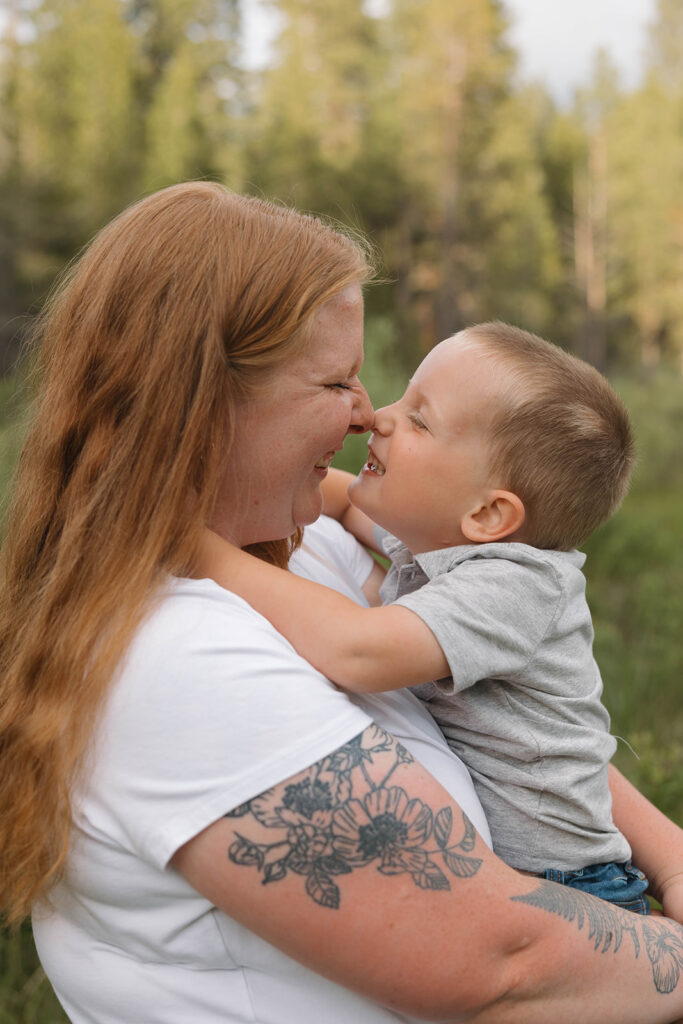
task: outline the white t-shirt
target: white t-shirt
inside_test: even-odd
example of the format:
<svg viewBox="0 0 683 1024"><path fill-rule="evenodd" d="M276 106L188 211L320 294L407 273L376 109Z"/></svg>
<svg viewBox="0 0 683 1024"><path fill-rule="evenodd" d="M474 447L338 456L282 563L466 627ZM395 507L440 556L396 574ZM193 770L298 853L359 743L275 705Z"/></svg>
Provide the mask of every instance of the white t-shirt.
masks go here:
<svg viewBox="0 0 683 1024"><path fill-rule="evenodd" d="M297 655L287 641L245 602L209 581L173 580L137 633L109 699L95 742L96 757L74 802L75 830L66 877L52 894L54 912L36 911L33 924L37 948L47 974L73 1024L321 1024L386 1024L401 1017L309 971L212 906L167 865L177 848L231 809L311 765L365 729L373 720L397 736L458 800L488 842L488 830L466 771L447 749L436 726L414 697L404 692L352 702ZM335 524L324 522L306 530L306 549L296 555L296 570L356 595L370 568L366 554ZM339 544L348 551L348 561L340 563Z"/></svg>

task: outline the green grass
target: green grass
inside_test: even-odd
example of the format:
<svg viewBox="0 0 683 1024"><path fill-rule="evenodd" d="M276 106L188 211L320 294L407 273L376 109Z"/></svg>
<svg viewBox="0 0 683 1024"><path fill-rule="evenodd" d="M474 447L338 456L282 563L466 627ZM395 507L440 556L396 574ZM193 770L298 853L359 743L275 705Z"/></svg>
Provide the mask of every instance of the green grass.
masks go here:
<svg viewBox="0 0 683 1024"><path fill-rule="evenodd" d="M623 772L658 806L680 824L683 820L683 717L681 693L683 674L683 646L680 641L683 618L683 534L680 514L683 501L683 380L674 376L659 376L646 382L622 381L619 388L634 420L639 448L639 466L631 493L620 512L586 543L588 590L596 631L595 649L605 684L605 702L611 714L613 732L628 742L620 743L615 760ZM66 1020L40 970L27 925L17 935L0 937L0 1024L61 1024ZM14 399L14 381L0 381L0 507L18 454L24 429L21 403ZM368 343L369 357L364 379L379 404L390 401L402 392L403 378L386 356L391 340L382 324ZM366 455L366 439L351 437L338 463L356 472Z"/></svg>
<svg viewBox="0 0 683 1024"><path fill-rule="evenodd" d="M683 548L680 511L683 504L683 485L671 489L632 494L617 517L595 534L586 546L588 594L595 625L595 651L605 685L605 702L611 714L613 734L623 737L633 749L621 743L614 762L648 797L677 822L683 823L683 724L681 681L683 674L683 646L680 641L683 618Z"/></svg>
<svg viewBox="0 0 683 1024"><path fill-rule="evenodd" d="M0 936L0 1024L65 1024L68 1020L56 998L38 962L29 923L27 923L14 936Z"/></svg>
<svg viewBox="0 0 683 1024"><path fill-rule="evenodd" d="M674 374L661 374L646 381L630 379L616 383L631 415L637 442L638 460L630 493L617 515L594 535L586 545L588 590L596 632L595 650L605 684L605 702L612 716L613 732L627 740L635 753L621 743L614 762L648 797L679 824L683 824L683 712L682 708L683 646L680 639L683 608L683 380Z"/></svg>
<svg viewBox="0 0 683 1024"><path fill-rule="evenodd" d="M68 1021L38 962L29 922L25 923L15 934L0 933L0 1024L64 1024ZM18 458L24 434L24 411L20 398L20 391L16 378L0 378L0 513L5 511L10 481Z"/></svg>
<svg viewBox="0 0 683 1024"><path fill-rule="evenodd" d="M24 409L20 399L20 390L16 378L0 378L0 517L5 514L11 478L18 459L25 431L25 420ZM2 536L2 530L0 525L0 536Z"/></svg>

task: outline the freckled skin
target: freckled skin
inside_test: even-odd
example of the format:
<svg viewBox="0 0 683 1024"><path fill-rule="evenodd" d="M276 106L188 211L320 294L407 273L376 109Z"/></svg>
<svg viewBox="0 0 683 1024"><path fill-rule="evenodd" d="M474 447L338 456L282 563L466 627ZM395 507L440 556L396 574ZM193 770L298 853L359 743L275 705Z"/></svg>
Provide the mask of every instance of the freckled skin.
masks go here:
<svg viewBox="0 0 683 1024"><path fill-rule="evenodd" d="M340 450L348 433L369 430L373 415L371 403L357 376L363 360L363 302L359 285L351 285L325 304L314 319L310 344L278 373L272 388L243 403L238 412L234 440L220 488L211 528L238 546L290 536L297 527L311 523L320 515L322 504L320 485L327 472L315 465Z"/></svg>

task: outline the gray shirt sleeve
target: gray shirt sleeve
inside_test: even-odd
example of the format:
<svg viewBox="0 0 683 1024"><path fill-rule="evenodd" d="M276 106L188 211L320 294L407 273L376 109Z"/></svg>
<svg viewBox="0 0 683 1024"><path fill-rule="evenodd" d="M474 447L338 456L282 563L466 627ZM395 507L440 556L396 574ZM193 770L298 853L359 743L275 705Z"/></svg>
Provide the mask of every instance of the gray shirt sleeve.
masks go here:
<svg viewBox="0 0 683 1024"><path fill-rule="evenodd" d="M520 563L499 558L472 558L437 576L417 590L399 597L395 603L408 608L420 617L433 632L449 663L452 679L440 681L439 686L447 692L458 692L485 678L503 678L511 680L522 673L547 635L554 627L563 603L563 588L552 565L536 562Z"/></svg>

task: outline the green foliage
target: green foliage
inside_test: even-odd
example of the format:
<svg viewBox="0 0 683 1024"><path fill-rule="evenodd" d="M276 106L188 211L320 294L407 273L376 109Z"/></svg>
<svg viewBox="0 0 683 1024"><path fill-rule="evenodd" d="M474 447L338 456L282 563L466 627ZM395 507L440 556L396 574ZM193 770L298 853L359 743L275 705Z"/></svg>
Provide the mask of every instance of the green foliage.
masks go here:
<svg viewBox="0 0 683 1024"><path fill-rule="evenodd" d="M586 544L588 592L595 628L595 650L605 685L605 701L612 717L612 731L626 740L637 756L621 744L615 762L660 808L683 825L683 715L681 711L681 679L683 675L683 648L679 640L683 615L683 534L680 511L683 494L683 446L681 424L683 413L683 382L675 377L659 375L647 381L623 380L617 386L632 416L640 459L631 491L619 513L592 536Z"/></svg>
<svg viewBox="0 0 683 1024"><path fill-rule="evenodd" d="M674 491L683 486L683 406L681 378L674 374L661 373L645 378L634 378L618 381L618 390L629 411L633 424L637 453L637 462L633 478L632 495L637 495L640 501L644 501L653 491L664 490Z"/></svg>
<svg viewBox="0 0 683 1024"><path fill-rule="evenodd" d="M663 355L680 356L683 351L683 290L681 286L681 168L683 164L683 89L675 92L653 76L637 94L621 99L610 116L607 126L610 164L608 172L611 264L610 287L612 308L616 308L632 327L619 346L626 354L648 366L656 365Z"/></svg>
<svg viewBox="0 0 683 1024"><path fill-rule="evenodd" d="M39 964L34 945L30 926L27 922L19 931L13 934L0 934L0 1024L68 1024L68 1019L61 1007Z"/></svg>
<svg viewBox="0 0 683 1024"><path fill-rule="evenodd" d="M259 71L245 69L240 0L14 0L0 45L0 316L0 371L8 366L20 317L42 297L54 276L107 219L145 192L188 177L207 177L336 217L371 234L380 245L391 284L371 295L371 309L395 320L398 357L407 369L438 339L467 323L501 317L543 333L601 365L679 363L683 357L681 190L683 85L679 57L681 14L674 0L662 0L652 28L648 80L635 92L624 93L604 59L598 60L591 88L582 91L571 113L558 112L542 89L517 86L505 6L497 0L394 0L379 6L352 0L331 8L324 0L269 0L279 26L272 59Z"/></svg>
<svg viewBox="0 0 683 1024"><path fill-rule="evenodd" d="M24 434L24 413L20 398L20 390L17 377L0 377L0 538L3 534L3 522L9 495L10 481L19 456Z"/></svg>

